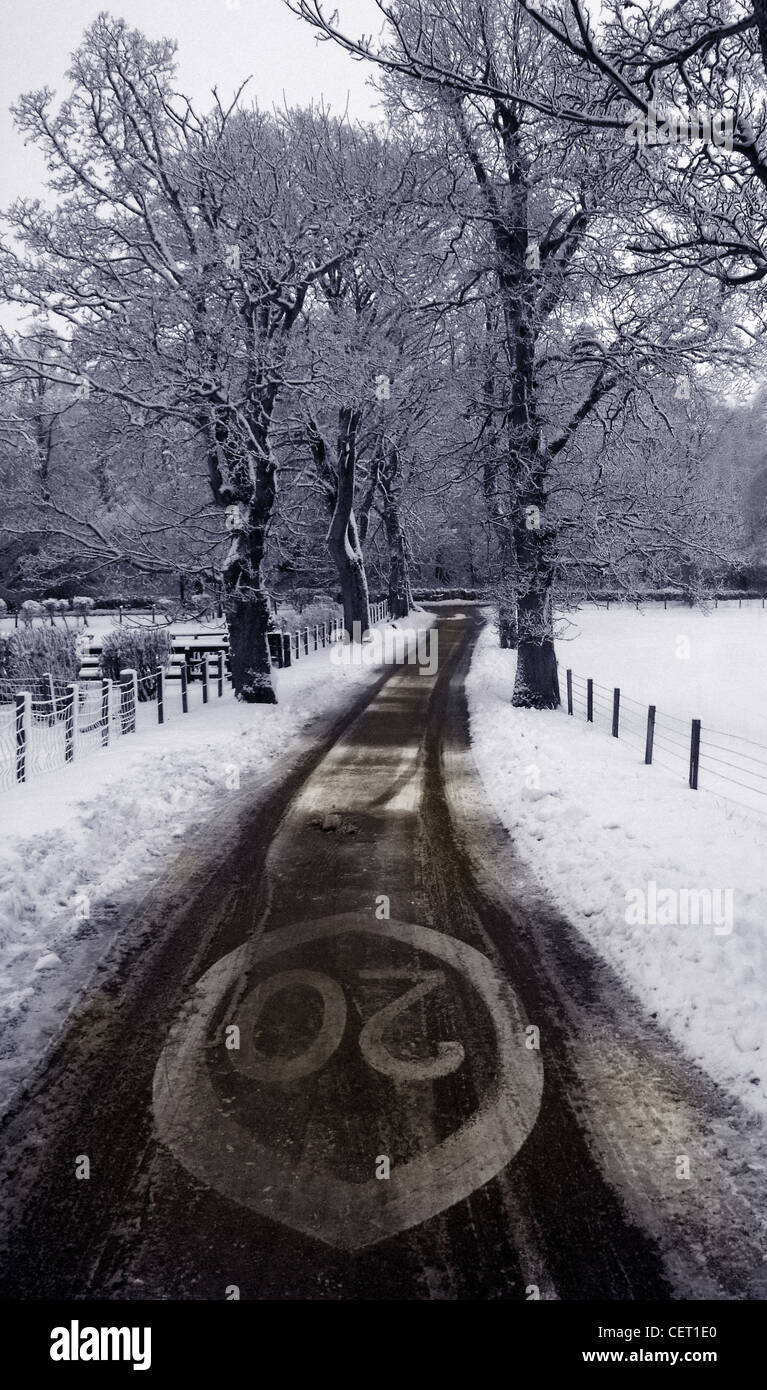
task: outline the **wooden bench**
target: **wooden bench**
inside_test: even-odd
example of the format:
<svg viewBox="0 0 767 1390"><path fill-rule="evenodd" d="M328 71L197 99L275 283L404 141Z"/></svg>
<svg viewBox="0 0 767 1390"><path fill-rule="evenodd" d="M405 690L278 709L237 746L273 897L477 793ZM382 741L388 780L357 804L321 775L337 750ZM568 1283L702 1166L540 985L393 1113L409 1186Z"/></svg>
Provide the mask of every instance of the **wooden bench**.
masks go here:
<svg viewBox="0 0 767 1390"><path fill-rule="evenodd" d="M182 672L187 668L187 662L184 653L180 652L172 655L169 662L164 669L166 680L180 680L182 676ZM187 676L189 674L187 669Z"/></svg>
<svg viewBox="0 0 767 1390"><path fill-rule="evenodd" d="M77 681L101 680L100 657L101 656L90 654L82 658L77 677Z"/></svg>
<svg viewBox="0 0 767 1390"><path fill-rule="evenodd" d="M230 670L229 646L228 639L223 636L203 639L196 636L192 639L178 638L173 641L174 660L180 659L186 662L189 680L201 680L203 664L206 658L223 656L225 672Z"/></svg>
<svg viewBox="0 0 767 1390"><path fill-rule="evenodd" d="M186 667L188 680L202 680L202 666L204 658L224 656L224 671L230 673L229 640L225 634L196 634L190 639L181 637L172 640L172 654L165 668L166 679L180 680L182 668ZM90 647L88 653L82 657L77 677L78 681L101 680L100 659L104 644L95 641ZM213 671L217 673L217 660L214 660Z"/></svg>

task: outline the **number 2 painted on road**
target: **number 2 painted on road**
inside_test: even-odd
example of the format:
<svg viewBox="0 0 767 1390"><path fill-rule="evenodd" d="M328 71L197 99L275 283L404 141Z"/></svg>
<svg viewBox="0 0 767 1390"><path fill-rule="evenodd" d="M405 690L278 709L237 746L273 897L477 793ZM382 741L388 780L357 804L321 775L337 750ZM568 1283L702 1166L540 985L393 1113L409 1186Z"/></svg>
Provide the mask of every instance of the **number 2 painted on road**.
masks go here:
<svg viewBox="0 0 767 1390"><path fill-rule="evenodd" d="M238 1017L244 1046L228 1053L229 1059L238 1071L252 1080L286 1084L311 1075L325 1065L341 1043L347 1023L346 1001L341 987L328 976L320 972L299 969L280 972L256 986L244 1003ZM447 1076L462 1066L465 1055L462 1043L454 1041L438 1043L436 1058L407 1059L395 1057L386 1046L384 1035L391 1024L410 1008L436 990L446 980L442 971L427 971L419 975L418 982L393 1001L378 1010L363 1026L359 1035L360 1052L371 1068L396 1081L419 1082ZM298 1055L290 1057L268 1056L254 1046L253 1036L264 1006L276 994L297 985L312 989L322 998L323 1014L321 1027L311 1043ZM381 979L401 976L401 971L360 972Z"/></svg>

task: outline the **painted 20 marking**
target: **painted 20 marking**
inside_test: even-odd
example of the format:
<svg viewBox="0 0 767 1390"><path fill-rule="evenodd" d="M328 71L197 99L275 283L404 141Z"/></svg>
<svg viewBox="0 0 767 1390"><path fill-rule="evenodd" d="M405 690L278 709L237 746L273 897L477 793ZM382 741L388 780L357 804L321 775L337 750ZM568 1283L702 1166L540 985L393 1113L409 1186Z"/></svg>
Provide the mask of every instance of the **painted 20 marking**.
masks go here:
<svg viewBox="0 0 767 1390"><path fill-rule="evenodd" d="M238 1013L240 1046L230 1050L230 1061L239 1073L251 1080L286 1085L308 1077L325 1066L340 1045L347 1027L348 1015L345 995L340 985L326 974L312 970L294 969L280 972L257 984L243 1002ZM372 1069L400 1083L428 1081L454 1073L465 1061L464 1046L458 1041L438 1042L436 1057L414 1059L395 1056L385 1042L386 1034L401 1016L446 983L445 972L389 968L356 971L360 981L417 980L405 992L376 1011L362 1026L358 1041L361 1054ZM288 1057L270 1056L257 1048L254 1041L259 1021L268 1002L280 993L298 987L314 990L322 1002L322 1023L314 1038L300 1054Z"/></svg>

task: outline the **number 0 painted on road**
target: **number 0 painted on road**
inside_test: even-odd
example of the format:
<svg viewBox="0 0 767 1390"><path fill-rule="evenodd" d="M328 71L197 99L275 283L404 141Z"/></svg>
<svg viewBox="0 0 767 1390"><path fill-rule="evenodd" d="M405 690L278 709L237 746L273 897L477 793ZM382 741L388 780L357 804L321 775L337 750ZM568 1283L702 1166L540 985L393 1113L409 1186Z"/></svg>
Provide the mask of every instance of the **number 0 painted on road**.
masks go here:
<svg viewBox="0 0 767 1390"><path fill-rule="evenodd" d="M326 1064L341 1042L346 1026L347 1013L344 995L340 986L326 975L315 971L296 969L279 973L258 984L241 1006L238 1017L242 1040L241 1050L230 1052L229 1058L237 1070L252 1080L288 1083L310 1075ZM259 1018L265 1005L274 995L297 985L315 990L323 1000L323 1015L321 1027L311 1044L301 1053L293 1057L268 1057L255 1048L253 1038Z"/></svg>

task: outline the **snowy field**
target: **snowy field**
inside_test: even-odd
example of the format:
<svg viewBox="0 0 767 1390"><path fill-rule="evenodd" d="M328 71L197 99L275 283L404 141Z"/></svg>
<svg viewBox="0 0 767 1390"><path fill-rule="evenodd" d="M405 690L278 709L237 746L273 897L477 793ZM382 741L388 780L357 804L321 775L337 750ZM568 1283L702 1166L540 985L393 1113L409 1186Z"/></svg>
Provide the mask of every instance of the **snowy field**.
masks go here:
<svg viewBox="0 0 767 1390"><path fill-rule="evenodd" d="M572 922L693 1060L747 1105L767 1117L767 937L764 908L767 885L767 818L736 808L708 791L691 791L677 771L644 766L639 748L560 710L540 713L510 707L516 655L499 650L490 625L481 636L468 681L472 745L487 792L521 855ZM566 666L685 718L693 714L767 744L767 612L730 606L708 615L688 610L585 610L568 618L580 630L571 643L558 645L563 675ZM690 657L675 657L678 636L690 638Z"/></svg>
<svg viewBox="0 0 767 1390"><path fill-rule="evenodd" d="M621 737L632 743L640 755L644 754L648 704L656 705L654 763L686 781L689 775L691 719L701 719L699 786L732 806L767 816L767 611L757 599L739 608L736 601L703 610L676 605L665 610L659 604L648 605L639 612L632 606L597 608L590 606L558 616L558 644L563 702L566 667L573 670L574 715L585 718L587 676L594 680L594 722L601 728L611 729L613 688L621 688Z"/></svg>
<svg viewBox="0 0 767 1390"><path fill-rule="evenodd" d="M639 611L628 605L596 608L590 605L558 615L558 655L563 672L566 666L609 687L619 686L626 695L686 720L699 717L705 724L767 745L767 610L758 599L742 603L727 602L706 611L677 604L664 611L661 604L646 605Z"/></svg>
<svg viewBox="0 0 767 1390"><path fill-rule="evenodd" d="M186 833L209 818L225 813L233 794L257 785L281 757L296 758L315 742L316 720L336 714L360 690L380 676L381 665L342 665L333 661L329 650L319 650L290 668L274 673L278 705L241 705L228 694L182 716L174 703L168 724L158 727L153 706L139 706L139 731L76 763L0 794L3 835L0 845L0 1112L7 1106L17 1086L54 1038L111 940L110 913L114 900L163 870L181 849ZM434 621L429 614L413 614L408 627L429 627Z"/></svg>

